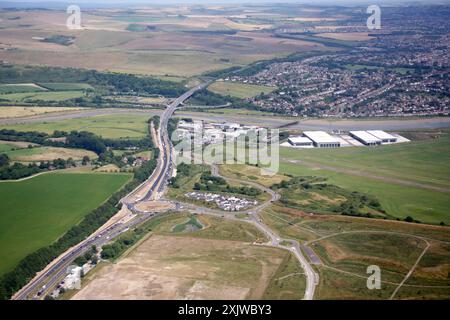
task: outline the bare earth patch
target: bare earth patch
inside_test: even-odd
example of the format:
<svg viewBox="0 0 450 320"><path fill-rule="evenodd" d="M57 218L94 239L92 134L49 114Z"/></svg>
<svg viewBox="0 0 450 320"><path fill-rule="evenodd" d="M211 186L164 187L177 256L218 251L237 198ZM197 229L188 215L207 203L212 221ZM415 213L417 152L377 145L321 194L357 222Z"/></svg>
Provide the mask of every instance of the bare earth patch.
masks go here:
<svg viewBox="0 0 450 320"><path fill-rule="evenodd" d="M147 201L145 202L141 202L135 207L139 210L147 212L157 212L170 210L175 208L174 205L169 202L159 201Z"/></svg>
<svg viewBox="0 0 450 320"><path fill-rule="evenodd" d="M253 246L247 243L232 241L199 239L187 237L159 236L153 235L123 259L116 263L107 265L99 270L94 279L86 284L79 292L74 295L73 299L78 300L94 299L98 300L111 299L121 300L138 299L257 299L261 298L269 282L287 253L277 249Z"/></svg>

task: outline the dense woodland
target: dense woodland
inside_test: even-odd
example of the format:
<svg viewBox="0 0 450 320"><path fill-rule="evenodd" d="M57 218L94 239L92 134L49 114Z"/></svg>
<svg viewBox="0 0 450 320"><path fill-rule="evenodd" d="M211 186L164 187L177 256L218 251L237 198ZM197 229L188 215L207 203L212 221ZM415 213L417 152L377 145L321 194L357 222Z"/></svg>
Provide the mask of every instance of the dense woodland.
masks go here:
<svg viewBox="0 0 450 320"><path fill-rule="evenodd" d="M162 95L168 97L177 97L184 93L186 89L180 84L149 77L141 77L129 74L109 73L92 70L87 70L71 68L47 67L26 66L0 65L0 84L29 83L85 83L91 85L99 95L104 95L120 93L120 94L141 95Z"/></svg>

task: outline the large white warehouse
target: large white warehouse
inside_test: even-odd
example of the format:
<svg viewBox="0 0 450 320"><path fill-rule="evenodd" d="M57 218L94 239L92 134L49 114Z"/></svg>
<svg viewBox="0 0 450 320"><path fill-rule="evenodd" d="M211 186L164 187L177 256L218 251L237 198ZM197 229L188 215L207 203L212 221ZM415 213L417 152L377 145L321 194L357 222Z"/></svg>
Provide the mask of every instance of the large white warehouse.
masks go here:
<svg viewBox="0 0 450 320"><path fill-rule="evenodd" d="M334 137L323 131L304 131L303 135L308 138L312 141L315 147L324 148L336 148L341 146L341 144L340 140Z"/></svg>
<svg viewBox="0 0 450 320"><path fill-rule="evenodd" d="M351 136L365 145L369 146L373 146L380 145L382 142L382 140L377 138L366 131L350 131L350 136Z"/></svg>
<svg viewBox="0 0 450 320"><path fill-rule="evenodd" d="M290 137L289 136L288 141L292 146L299 147L313 147L313 140L312 142L309 138L300 136L296 136L294 137Z"/></svg>
<svg viewBox="0 0 450 320"><path fill-rule="evenodd" d="M383 144L384 143L393 143L397 142L398 138L390 134L380 130L369 130L368 133L381 140Z"/></svg>

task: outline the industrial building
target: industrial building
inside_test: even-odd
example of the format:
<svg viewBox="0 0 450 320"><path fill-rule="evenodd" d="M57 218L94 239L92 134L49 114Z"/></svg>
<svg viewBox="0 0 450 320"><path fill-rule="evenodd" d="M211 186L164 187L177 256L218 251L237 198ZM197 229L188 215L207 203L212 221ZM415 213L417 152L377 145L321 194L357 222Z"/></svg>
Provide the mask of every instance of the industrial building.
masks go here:
<svg viewBox="0 0 450 320"><path fill-rule="evenodd" d="M341 146L340 140L323 131L304 131L303 135L308 138L312 141L314 146L320 148L336 148Z"/></svg>
<svg viewBox="0 0 450 320"><path fill-rule="evenodd" d="M381 140L383 144L388 143L396 143L398 139L394 136L390 134L380 130L369 130L368 133L377 138Z"/></svg>
<svg viewBox="0 0 450 320"><path fill-rule="evenodd" d="M382 144L382 140L372 135L366 131L350 131L349 133L351 137L352 137L367 146L375 146L380 145Z"/></svg>
<svg viewBox="0 0 450 320"><path fill-rule="evenodd" d="M309 138L300 136L295 136L297 137L289 137L288 141L290 144L291 145L297 147L313 147L313 140L312 142Z"/></svg>
<svg viewBox="0 0 450 320"><path fill-rule="evenodd" d="M393 133L391 134L381 130L355 130L348 133L334 132L330 134L323 131L305 131L302 136L295 136L289 137L287 141L284 142L280 145L284 147L305 148L326 148L349 147L376 146L386 144L393 144L409 142L409 140L397 134Z"/></svg>

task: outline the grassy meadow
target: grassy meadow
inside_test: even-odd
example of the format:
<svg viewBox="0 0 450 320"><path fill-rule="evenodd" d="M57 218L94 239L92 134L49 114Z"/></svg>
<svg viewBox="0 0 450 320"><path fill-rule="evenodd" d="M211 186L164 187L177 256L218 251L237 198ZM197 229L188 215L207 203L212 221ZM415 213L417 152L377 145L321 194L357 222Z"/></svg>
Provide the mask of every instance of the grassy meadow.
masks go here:
<svg viewBox="0 0 450 320"><path fill-rule="evenodd" d="M450 135L446 134L437 139L418 141L393 145L387 145L374 148L360 147L329 149L305 149L281 148L280 156L284 160L298 160L314 164L320 164L334 167L366 172L388 177L392 177L415 182L428 184L441 187L450 187Z"/></svg>
<svg viewBox="0 0 450 320"><path fill-rule="evenodd" d="M281 148L281 160L280 169L281 173L297 176L320 176L328 178L327 182L351 190L355 190L375 196L390 215L403 219L408 216L425 223L438 224L442 222L450 225L450 218L448 211L450 204L450 198L448 192L431 190L417 186L407 186L388 181L383 181L383 177L396 179L428 186L443 188L450 188L450 136L445 134L437 139L418 141L403 144L383 146L372 148L361 147L357 148L323 149L307 149L302 150L287 148ZM361 172L376 175L379 179L356 175ZM339 172L340 168L347 172Z"/></svg>
<svg viewBox="0 0 450 320"><path fill-rule="evenodd" d="M125 174L95 174L65 173L48 173L26 180L18 182L0 182L0 275L10 271L22 258L40 248L50 244L81 220L84 216L97 207L130 179L131 175Z"/></svg>
<svg viewBox="0 0 450 320"><path fill-rule="evenodd" d="M449 239L450 231L447 227L430 226L400 222L341 216L306 215L301 211L274 206L264 211L262 218L265 223L284 237L296 239L302 242L307 242L319 258L322 264L315 267L321 276L316 296L317 299L388 299L395 289L412 267L419 256L427 246L427 241L431 245L424 255L415 271L405 284L396 298L407 299L415 297L418 290L426 289L423 295L432 298L450 296L448 273L449 269L450 253ZM376 264L381 268L382 276L382 283L381 290L368 290L366 286L367 275L366 270L368 266ZM421 286L435 286L427 289Z"/></svg>
<svg viewBox="0 0 450 320"><path fill-rule="evenodd" d="M66 131L68 132L73 130L82 131L88 131L106 138L118 139L119 138L139 138L147 136L147 125L148 115L129 115L123 114L121 115L106 115L94 116L86 118L70 119L61 120L49 122L39 122L28 124L19 124L2 126L2 128L9 129L14 129L20 131L36 131L48 133L52 133L56 130Z"/></svg>
<svg viewBox="0 0 450 320"><path fill-rule="evenodd" d="M96 159L98 156L94 152L86 150L80 149L63 148L51 147L35 147L31 148L25 148L13 150L6 150L5 154L9 157L11 161L24 162L31 162L50 161L56 159L62 159L66 160L70 158L74 160L81 160L84 156L88 156L91 159ZM0 149L1 152L1 146Z"/></svg>

